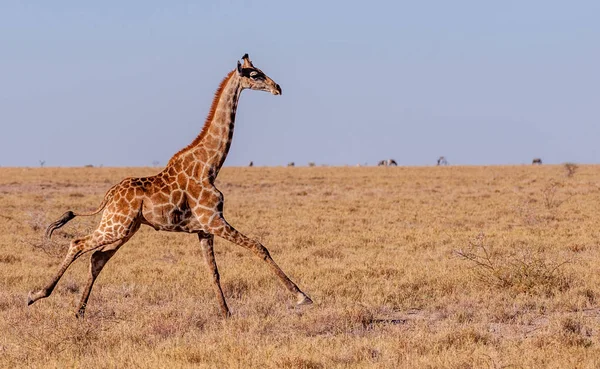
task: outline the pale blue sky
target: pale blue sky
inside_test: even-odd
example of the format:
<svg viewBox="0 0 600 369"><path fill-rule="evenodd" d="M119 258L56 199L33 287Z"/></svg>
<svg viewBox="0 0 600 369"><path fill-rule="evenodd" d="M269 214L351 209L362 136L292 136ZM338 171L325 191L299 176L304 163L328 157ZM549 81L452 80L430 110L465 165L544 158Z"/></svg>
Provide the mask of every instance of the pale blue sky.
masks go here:
<svg viewBox="0 0 600 369"><path fill-rule="evenodd" d="M284 165L289 161L335 165L370 163L392 157L402 165L430 165L442 154L453 164L527 164L536 155L551 163L600 163L600 1L312 1L276 2L198 1L4 1L0 3L0 166L38 166L41 159L49 166L150 166L154 160L164 165L173 154L193 140L202 127L216 87L247 51L254 63L283 87L282 97L248 90L241 95L233 144L225 165Z"/></svg>

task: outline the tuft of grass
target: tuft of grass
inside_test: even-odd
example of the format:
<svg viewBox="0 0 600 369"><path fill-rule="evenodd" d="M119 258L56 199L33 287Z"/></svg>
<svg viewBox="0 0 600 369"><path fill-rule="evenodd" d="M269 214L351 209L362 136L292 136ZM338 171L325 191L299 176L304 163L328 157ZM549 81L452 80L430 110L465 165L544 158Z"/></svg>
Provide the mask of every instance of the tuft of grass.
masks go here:
<svg viewBox="0 0 600 369"><path fill-rule="evenodd" d="M285 369L323 369L327 367L318 361L304 358L300 356L290 356L292 357L287 357L278 361L276 366Z"/></svg>
<svg viewBox="0 0 600 369"><path fill-rule="evenodd" d="M10 254L0 254L0 263L9 264L13 264L21 261L22 260L20 257Z"/></svg>
<svg viewBox="0 0 600 369"><path fill-rule="evenodd" d="M224 294L227 299L241 299L248 294L249 290L250 290L250 286L249 282L245 280L238 277L235 277L230 280L228 280L222 283L223 291L224 289Z"/></svg>
<svg viewBox="0 0 600 369"><path fill-rule="evenodd" d="M440 349L461 348L472 344L479 345L489 345L493 341L490 334L486 332L482 332L473 327L467 327L463 329L447 332L439 341Z"/></svg>
<svg viewBox="0 0 600 369"><path fill-rule="evenodd" d="M584 324L583 320L573 317L566 317L560 322L561 330L559 336L559 340L561 344L572 346L589 347L593 344L591 338L592 334L592 330Z"/></svg>
<svg viewBox="0 0 600 369"><path fill-rule="evenodd" d="M76 294L80 292L80 286L78 282L76 280L69 278L61 284L61 289L70 294Z"/></svg>

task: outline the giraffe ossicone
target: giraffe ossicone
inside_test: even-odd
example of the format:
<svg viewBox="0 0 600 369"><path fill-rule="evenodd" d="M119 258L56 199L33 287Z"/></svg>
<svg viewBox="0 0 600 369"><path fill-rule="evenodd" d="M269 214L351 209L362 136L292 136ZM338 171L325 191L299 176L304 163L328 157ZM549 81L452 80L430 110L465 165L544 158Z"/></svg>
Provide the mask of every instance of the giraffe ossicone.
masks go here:
<svg viewBox="0 0 600 369"><path fill-rule="evenodd" d="M230 315L222 290L213 248L214 235L218 236L250 250L265 262L290 292L295 295L297 304L302 305L313 303L311 299L296 286L273 260L268 251L263 245L237 231L223 218L223 194L214 186L214 182L225 160L232 141L237 106L241 92L246 89L265 91L277 96L282 93L280 86L258 68L254 67L246 53L234 70L227 74L217 89L208 116L200 133L192 143L178 152L171 158L163 171L154 176L141 178L127 178L109 189L98 209L89 213L78 213L69 211L47 228L46 235L50 238L53 231L77 216L91 216L103 212L99 226L90 234L72 241L65 257L54 277L42 289L28 293L28 305L49 296L68 267L80 256L91 252L89 276L78 307L77 316L83 318L92 287L98 275L106 263L122 245L128 241L142 225L148 225L157 230L197 234L222 314L226 317Z"/></svg>

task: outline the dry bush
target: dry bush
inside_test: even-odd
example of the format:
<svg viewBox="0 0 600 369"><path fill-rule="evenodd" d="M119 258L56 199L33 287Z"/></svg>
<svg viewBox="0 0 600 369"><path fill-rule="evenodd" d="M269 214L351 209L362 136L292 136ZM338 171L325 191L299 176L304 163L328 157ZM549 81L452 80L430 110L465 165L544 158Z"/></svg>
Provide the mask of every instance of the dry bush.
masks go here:
<svg viewBox="0 0 600 369"><path fill-rule="evenodd" d="M24 244L29 245L32 249L41 251L51 258L56 259L65 254L68 248L68 244L63 242L58 242L53 239L51 240L48 239L42 235L43 236L31 236L23 238L21 242Z"/></svg>
<svg viewBox="0 0 600 369"><path fill-rule="evenodd" d="M542 189L542 193L543 203L548 210L555 209L559 207L564 203L570 199L574 195L561 195L559 190L565 186L561 183L557 182L551 179L548 184Z"/></svg>
<svg viewBox="0 0 600 369"><path fill-rule="evenodd" d="M570 178L573 177L579 168L577 164L569 162L568 162L563 165L566 173L566 176Z"/></svg>
<svg viewBox="0 0 600 369"><path fill-rule="evenodd" d="M40 232L46 229L46 228L49 223L46 218L45 212L38 210L28 212L28 220L27 222L33 232Z"/></svg>
<svg viewBox="0 0 600 369"><path fill-rule="evenodd" d="M542 190L543 202L546 208L549 209L556 208L562 204L562 201L556 200L556 194L560 184L554 181L552 181Z"/></svg>
<svg viewBox="0 0 600 369"><path fill-rule="evenodd" d="M548 260L541 252L525 248L517 251L499 252L486 243L486 236L481 232L475 239L470 241L466 250L456 250L455 254L472 265L472 269L477 278L486 285L501 288L507 288L520 293L542 293L550 295L567 290L572 282L572 278L564 270L564 266L571 262L571 260L563 261Z"/></svg>
<svg viewBox="0 0 600 369"><path fill-rule="evenodd" d="M21 237L21 243L28 245L33 249L41 251L53 259L58 259L64 256L68 248L70 241L79 236L89 234L92 230L90 223L74 222L54 232L51 239L45 238L45 230L51 221L47 219L47 213L41 210L37 210L28 212L28 223L33 233L26 236Z"/></svg>

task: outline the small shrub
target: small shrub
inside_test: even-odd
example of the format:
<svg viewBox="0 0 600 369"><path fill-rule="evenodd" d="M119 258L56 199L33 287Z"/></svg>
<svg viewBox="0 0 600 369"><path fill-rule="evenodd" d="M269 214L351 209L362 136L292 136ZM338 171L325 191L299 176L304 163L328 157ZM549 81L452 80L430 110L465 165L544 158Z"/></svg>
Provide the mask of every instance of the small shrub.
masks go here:
<svg viewBox="0 0 600 369"><path fill-rule="evenodd" d="M566 176L570 178L575 174L578 169L579 168L577 164L569 162L568 162L564 164L564 167L566 172Z"/></svg>
<svg viewBox="0 0 600 369"><path fill-rule="evenodd" d="M540 252L533 252L525 248L521 251L504 254L497 253L489 246L485 244L485 235L481 232L474 240L469 242L468 250L458 250L454 252L462 259L469 262L473 265L473 271L479 280L488 285L500 288L508 288L518 293L543 293L551 296L557 291L565 291L571 286L571 278L563 271L563 267L571 261L558 262L545 259Z"/></svg>
<svg viewBox="0 0 600 369"><path fill-rule="evenodd" d="M31 229L35 232L41 231L46 229L48 223L45 216L43 212L37 211L33 211L28 214L29 218L27 222Z"/></svg>
<svg viewBox="0 0 600 369"><path fill-rule="evenodd" d="M567 197L559 198L558 193L559 188L563 187L563 185L553 180L551 180L547 186L542 189L543 203L548 210L557 208L572 197L574 195L568 195Z"/></svg>
<svg viewBox="0 0 600 369"><path fill-rule="evenodd" d="M50 223L47 219L43 211L29 212L29 218L28 223L35 235L28 235L20 239L22 243L31 246L34 250L41 251L52 258L62 258L67 250L71 241L79 235L83 235L91 233L93 224L93 220L85 222L74 222L61 229L57 229L53 234L51 239L46 238L44 232Z"/></svg>

